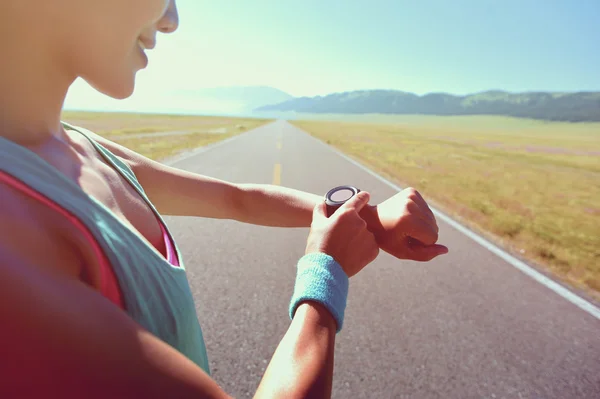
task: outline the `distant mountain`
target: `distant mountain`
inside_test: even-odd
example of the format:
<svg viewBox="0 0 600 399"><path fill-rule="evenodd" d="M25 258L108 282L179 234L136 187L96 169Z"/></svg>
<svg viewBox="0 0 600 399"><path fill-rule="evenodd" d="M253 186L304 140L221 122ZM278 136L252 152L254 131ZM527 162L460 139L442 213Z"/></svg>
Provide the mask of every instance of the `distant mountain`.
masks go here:
<svg viewBox="0 0 600 399"><path fill-rule="evenodd" d="M377 113L382 114L419 114L442 115L480 115L484 114L501 115L549 120L574 121L600 121L600 92L551 93L545 92L512 93L496 90L461 96L442 93L432 93L420 96L412 93L394 90L364 90L331 94L326 96L293 98L286 101L256 108L256 112L275 111L290 111L306 113L332 113L355 114Z"/></svg>
<svg viewBox="0 0 600 399"><path fill-rule="evenodd" d="M264 86L234 86L232 87L219 87L211 88L178 90L169 94L183 101L187 101L191 104L196 104L196 109L204 111L233 112L247 112L266 105L280 103L290 100L294 97L278 89Z"/></svg>

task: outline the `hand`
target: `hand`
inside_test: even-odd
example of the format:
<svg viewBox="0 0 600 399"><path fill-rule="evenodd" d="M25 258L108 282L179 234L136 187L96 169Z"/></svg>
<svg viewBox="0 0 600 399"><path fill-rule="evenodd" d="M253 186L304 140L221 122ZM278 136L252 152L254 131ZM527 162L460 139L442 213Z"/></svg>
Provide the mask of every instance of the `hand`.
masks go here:
<svg viewBox="0 0 600 399"><path fill-rule="evenodd" d="M440 255L448 253L448 248L442 245L436 244L439 230L433 213L419 192L412 188L408 188L376 206L376 212L379 218L375 218L377 226L368 226L374 233L381 249L398 258L417 261L428 261Z"/></svg>
<svg viewBox="0 0 600 399"><path fill-rule="evenodd" d="M368 202L371 196L366 192L360 192L345 203L328 218L326 205L324 201L317 204L314 209L310 233L307 241L306 254L320 252L331 256L339 263L349 277L355 275L378 256L379 248L374 236L367 228L367 223L360 217L359 212Z"/></svg>

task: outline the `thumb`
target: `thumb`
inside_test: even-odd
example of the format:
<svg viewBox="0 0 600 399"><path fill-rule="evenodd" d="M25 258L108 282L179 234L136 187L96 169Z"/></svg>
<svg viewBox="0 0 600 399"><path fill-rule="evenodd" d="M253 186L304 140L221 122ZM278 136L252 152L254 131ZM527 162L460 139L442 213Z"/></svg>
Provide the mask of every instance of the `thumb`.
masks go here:
<svg viewBox="0 0 600 399"><path fill-rule="evenodd" d="M437 244L427 246L420 244L412 244L412 260L424 262L430 261L438 256L446 254L450 251L446 246Z"/></svg>
<svg viewBox="0 0 600 399"><path fill-rule="evenodd" d="M369 202L370 198L370 193L362 191L355 195L341 206L341 208L352 209L356 211L356 212L360 212L365 205Z"/></svg>

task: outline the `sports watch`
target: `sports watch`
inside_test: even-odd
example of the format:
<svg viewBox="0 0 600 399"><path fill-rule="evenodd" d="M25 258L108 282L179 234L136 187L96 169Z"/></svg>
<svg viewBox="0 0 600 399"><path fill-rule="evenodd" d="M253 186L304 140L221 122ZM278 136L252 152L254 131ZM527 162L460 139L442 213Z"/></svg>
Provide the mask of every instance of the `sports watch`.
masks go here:
<svg viewBox="0 0 600 399"><path fill-rule="evenodd" d="M331 216L335 211L337 209L354 196L360 192L360 189L353 186L343 185L344 186L339 186L329 190L325 196L325 200L327 208L327 217Z"/></svg>

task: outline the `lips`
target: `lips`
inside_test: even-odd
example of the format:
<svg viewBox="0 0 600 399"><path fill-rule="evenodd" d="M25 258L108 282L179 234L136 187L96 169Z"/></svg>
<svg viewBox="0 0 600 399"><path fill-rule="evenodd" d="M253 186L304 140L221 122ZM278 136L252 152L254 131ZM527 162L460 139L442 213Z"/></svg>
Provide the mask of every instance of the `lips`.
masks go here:
<svg viewBox="0 0 600 399"><path fill-rule="evenodd" d="M154 48L155 47L155 43L153 41L145 40L141 38L139 39L138 40L138 46L143 50L150 50Z"/></svg>

